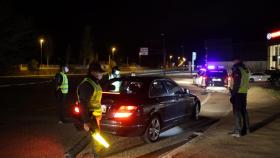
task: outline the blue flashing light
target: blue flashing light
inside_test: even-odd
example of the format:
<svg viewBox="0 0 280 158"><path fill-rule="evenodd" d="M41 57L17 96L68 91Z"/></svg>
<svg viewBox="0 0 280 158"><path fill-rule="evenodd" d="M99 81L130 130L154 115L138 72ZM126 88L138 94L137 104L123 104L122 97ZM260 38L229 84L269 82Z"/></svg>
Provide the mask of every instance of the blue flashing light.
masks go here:
<svg viewBox="0 0 280 158"><path fill-rule="evenodd" d="M201 68L200 71L206 71L206 68Z"/></svg>
<svg viewBox="0 0 280 158"><path fill-rule="evenodd" d="M208 65L207 69L208 68L210 70L214 70L215 68L215 66L213 65Z"/></svg>

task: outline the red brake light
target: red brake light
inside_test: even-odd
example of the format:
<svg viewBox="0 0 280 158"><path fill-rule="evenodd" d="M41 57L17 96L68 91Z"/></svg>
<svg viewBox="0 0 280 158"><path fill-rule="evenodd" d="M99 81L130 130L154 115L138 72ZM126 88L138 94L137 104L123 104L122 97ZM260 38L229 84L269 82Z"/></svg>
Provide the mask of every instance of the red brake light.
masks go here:
<svg viewBox="0 0 280 158"><path fill-rule="evenodd" d="M75 114L79 114L80 112L80 108L76 106L74 108L74 112Z"/></svg>
<svg viewBox="0 0 280 158"><path fill-rule="evenodd" d="M78 100L75 104L74 109L73 107L73 112L74 114L79 115L81 111L80 108Z"/></svg>
<svg viewBox="0 0 280 158"><path fill-rule="evenodd" d="M130 106L120 106L119 108L114 115L114 118L126 118L130 117L133 113L134 112L137 110L137 106L133 106L129 105Z"/></svg>

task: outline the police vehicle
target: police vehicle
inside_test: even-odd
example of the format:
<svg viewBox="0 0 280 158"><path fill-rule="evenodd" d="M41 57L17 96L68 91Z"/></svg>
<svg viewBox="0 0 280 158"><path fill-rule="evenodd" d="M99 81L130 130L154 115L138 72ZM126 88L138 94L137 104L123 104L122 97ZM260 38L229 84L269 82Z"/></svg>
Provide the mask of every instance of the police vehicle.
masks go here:
<svg viewBox="0 0 280 158"><path fill-rule="evenodd" d="M196 76L194 76L194 81L193 81L195 85L205 88L218 87L224 87L228 88L231 80L230 76L228 76L227 70L220 66L209 65L207 68L201 68L198 72Z"/></svg>

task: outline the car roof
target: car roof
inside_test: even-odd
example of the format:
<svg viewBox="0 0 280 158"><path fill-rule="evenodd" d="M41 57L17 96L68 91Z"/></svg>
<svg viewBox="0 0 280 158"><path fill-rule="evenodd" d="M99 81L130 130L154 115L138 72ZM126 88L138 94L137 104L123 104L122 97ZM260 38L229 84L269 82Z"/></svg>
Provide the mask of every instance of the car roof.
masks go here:
<svg viewBox="0 0 280 158"><path fill-rule="evenodd" d="M132 80L147 81L151 81L159 79L170 79L166 77L156 76L128 76L126 77L120 77L123 79Z"/></svg>
<svg viewBox="0 0 280 158"><path fill-rule="evenodd" d="M155 76L121 76L123 77L111 79L110 81L119 80L124 81L128 81L141 82L145 85L143 87L144 91L148 92L151 82L155 80L162 80L166 79L169 80L174 81L172 80L171 79L167 77ZM145 96L147 96L149 95L145 93Z"/></svg>
<svg viewBox="0 0 280 158"><path fill-rule="evenodd" d="M162 80L164 79L173 81L173 80L167 77L159 76L122 76L122 77L118 79L116 78L111 80L124 80L129 81L142 82L146 85L149 86L150 83L155 80Z"/></svg>

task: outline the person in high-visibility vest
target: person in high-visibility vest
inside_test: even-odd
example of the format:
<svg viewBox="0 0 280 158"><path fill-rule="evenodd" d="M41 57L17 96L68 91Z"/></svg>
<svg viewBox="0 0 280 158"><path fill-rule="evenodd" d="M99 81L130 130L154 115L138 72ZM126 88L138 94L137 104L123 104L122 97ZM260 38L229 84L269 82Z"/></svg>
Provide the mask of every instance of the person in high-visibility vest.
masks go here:
<svg viewBox="0 0 280 158"><path fill-rule="evenodd" d="M66 102L69 86L68 82L68 78L66 74L69 70L67 66L63 65L60 66L60 70L55 76L55 92L58 103L57 108L59 120L59 124L65 122L65 114Z"/></svg>
<svg viewBox="0 0 280 158"><path fill-rule="evenodd" d="M81 109L81 117L83 124L84 130L88 132L95 132L100 130L100 123L102 115L101 103L102 93L102 89L99 82L102 78L104 72L102 69L100 64L92 63L89 67L88 74L78 86L77 91L78 102L79 102ZM94 145L94 141L92 141L93 145L93 151L92 153L95 158L99 157L96 151L96 146Z"/></svg>
<svg viewBox="0 0 280 158"><path fill-rule="evenodd" d="M112 71L110 75L109 76L109 80L112 79L116 78L120 78L120 68L119 70L118 66L114 66L112 69Z"/></svg>
<svg viewBox="0 0 280 158"><path fill-rule="evenodd" d="M230 134L234 137L240 137L241 135L248 134L250 133L249 124L249 118L247 110L247 94L249 87L249 71L240 59L234 59L234 64L232 68L232 76L233 84L231 88L230 87L231 96L230 100L233 106L233 110L235 125L234 129Z"/></svg>

